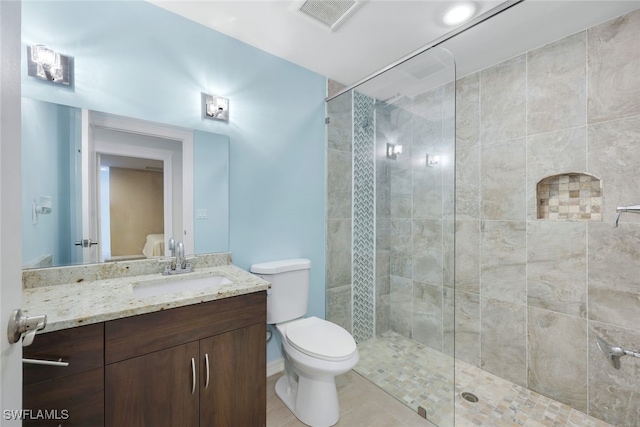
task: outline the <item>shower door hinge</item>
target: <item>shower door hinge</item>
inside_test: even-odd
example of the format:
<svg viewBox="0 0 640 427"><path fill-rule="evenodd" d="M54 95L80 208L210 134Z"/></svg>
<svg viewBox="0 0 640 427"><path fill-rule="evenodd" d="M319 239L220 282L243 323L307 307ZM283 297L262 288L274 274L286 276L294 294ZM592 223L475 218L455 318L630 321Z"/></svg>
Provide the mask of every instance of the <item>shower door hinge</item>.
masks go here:
<svg viewBox="0 0 640 427"><path fill-rule="evenodd" d="M325 124L329 124L330 123L330 119L331 118L327 117L325 119Z"/></svg>

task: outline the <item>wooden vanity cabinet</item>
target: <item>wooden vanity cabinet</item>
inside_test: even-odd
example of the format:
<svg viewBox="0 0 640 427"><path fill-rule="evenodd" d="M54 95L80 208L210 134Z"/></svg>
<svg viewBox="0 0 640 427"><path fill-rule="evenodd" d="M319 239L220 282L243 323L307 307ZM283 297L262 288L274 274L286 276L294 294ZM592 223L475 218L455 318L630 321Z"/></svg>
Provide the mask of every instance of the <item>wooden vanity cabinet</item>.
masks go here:
<svg viewBox="0 0 640 427"><path fill-rule="evenodd" d="M206 364L207 357L210 364L209 384L206 380L206 365L201 370L204 376L200 382L200 426L266 426L266 358L255 357L266 353L266 318L265 322L214 336L200 341L200 362Z"/></svg>
<svg viewBox="0 0 640 427"><path fill-rule="evenodd" d="M68 419L46 420L24 420L23 426L80 427L163 427L217 426L260 427L266 425L266 291L244 295L38 335L31 346L24 348L23 357L28 358L70 362L68 367L23 364L23 401L25 409L56 411L59 416L64 417L63 409L68 411Z"/></svg>
<svg viewBox="0 0 640 427"><path fill-rule="evenodd" d="M23 420L23 426L99 427L104 425L103 417L104 399L104 325L100 323L91 325L62 330L38 335L31 346L23 348L23 358L40 360L69 362L69 366L55 366L28 364L23 364L23 408L31 410L33 415ZM38 415L38 411L46 411L46 415L42 412Z"/></svg>
<svg viewBox="0 0 640 427"><path fill-rule="evenodd" d="M129 426L169 427L212 426L266 426L266 291L105 322L105 425L114 427Z"/></svg>

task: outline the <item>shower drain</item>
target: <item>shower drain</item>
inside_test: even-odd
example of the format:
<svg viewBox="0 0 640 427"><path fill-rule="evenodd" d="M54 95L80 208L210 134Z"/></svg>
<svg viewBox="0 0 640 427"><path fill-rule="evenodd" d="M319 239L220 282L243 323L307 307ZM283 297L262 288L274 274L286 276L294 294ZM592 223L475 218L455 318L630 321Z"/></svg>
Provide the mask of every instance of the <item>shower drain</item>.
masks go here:
<svg viewBox="0 0 640 427"><path fill-rule="evenodd" d="M472 403L476 403L480 400L478 398L475 394L468 392L462 392L461 395L464 399Z"/></svg>

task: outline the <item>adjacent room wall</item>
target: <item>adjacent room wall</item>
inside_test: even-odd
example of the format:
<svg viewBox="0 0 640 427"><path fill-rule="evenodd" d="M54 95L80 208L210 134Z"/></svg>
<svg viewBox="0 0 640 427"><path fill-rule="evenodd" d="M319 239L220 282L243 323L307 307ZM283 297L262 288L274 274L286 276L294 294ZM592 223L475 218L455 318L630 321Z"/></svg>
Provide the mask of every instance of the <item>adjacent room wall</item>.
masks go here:
<svg viewBox="0 0 640 427"><path fill-rule="evenodd" d="M141 256L148 234L164 234L164 222L163 173L161 172L111 167L109 172L111 243L111 256Z"/></svg>

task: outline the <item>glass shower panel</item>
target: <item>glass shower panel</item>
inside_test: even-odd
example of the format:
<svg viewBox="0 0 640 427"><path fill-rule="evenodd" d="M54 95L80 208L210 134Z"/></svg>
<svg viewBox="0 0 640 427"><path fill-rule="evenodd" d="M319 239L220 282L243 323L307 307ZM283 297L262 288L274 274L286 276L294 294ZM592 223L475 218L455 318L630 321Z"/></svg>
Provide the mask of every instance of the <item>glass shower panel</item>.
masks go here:
<svg viewBox="0 0 640 427"><path fill-rule="evenodd" d="M435 424L442 426L454 426L454 293L455 63L449 51L433 48L396 66L329 102L328 206L335 205L339 196L332 181L336 179L338 162L335 147L351 147L340 156L343 161L350 160L351 185L350 216L341 229L351 231L350 252L339 246L349 239L336 237L337 223L328 214L327 276L338 252L351 257L351 281L343 289L328 283L327 312L329 320L341 320L352 333L359 345L360 359L356 371Z"/></svg>

